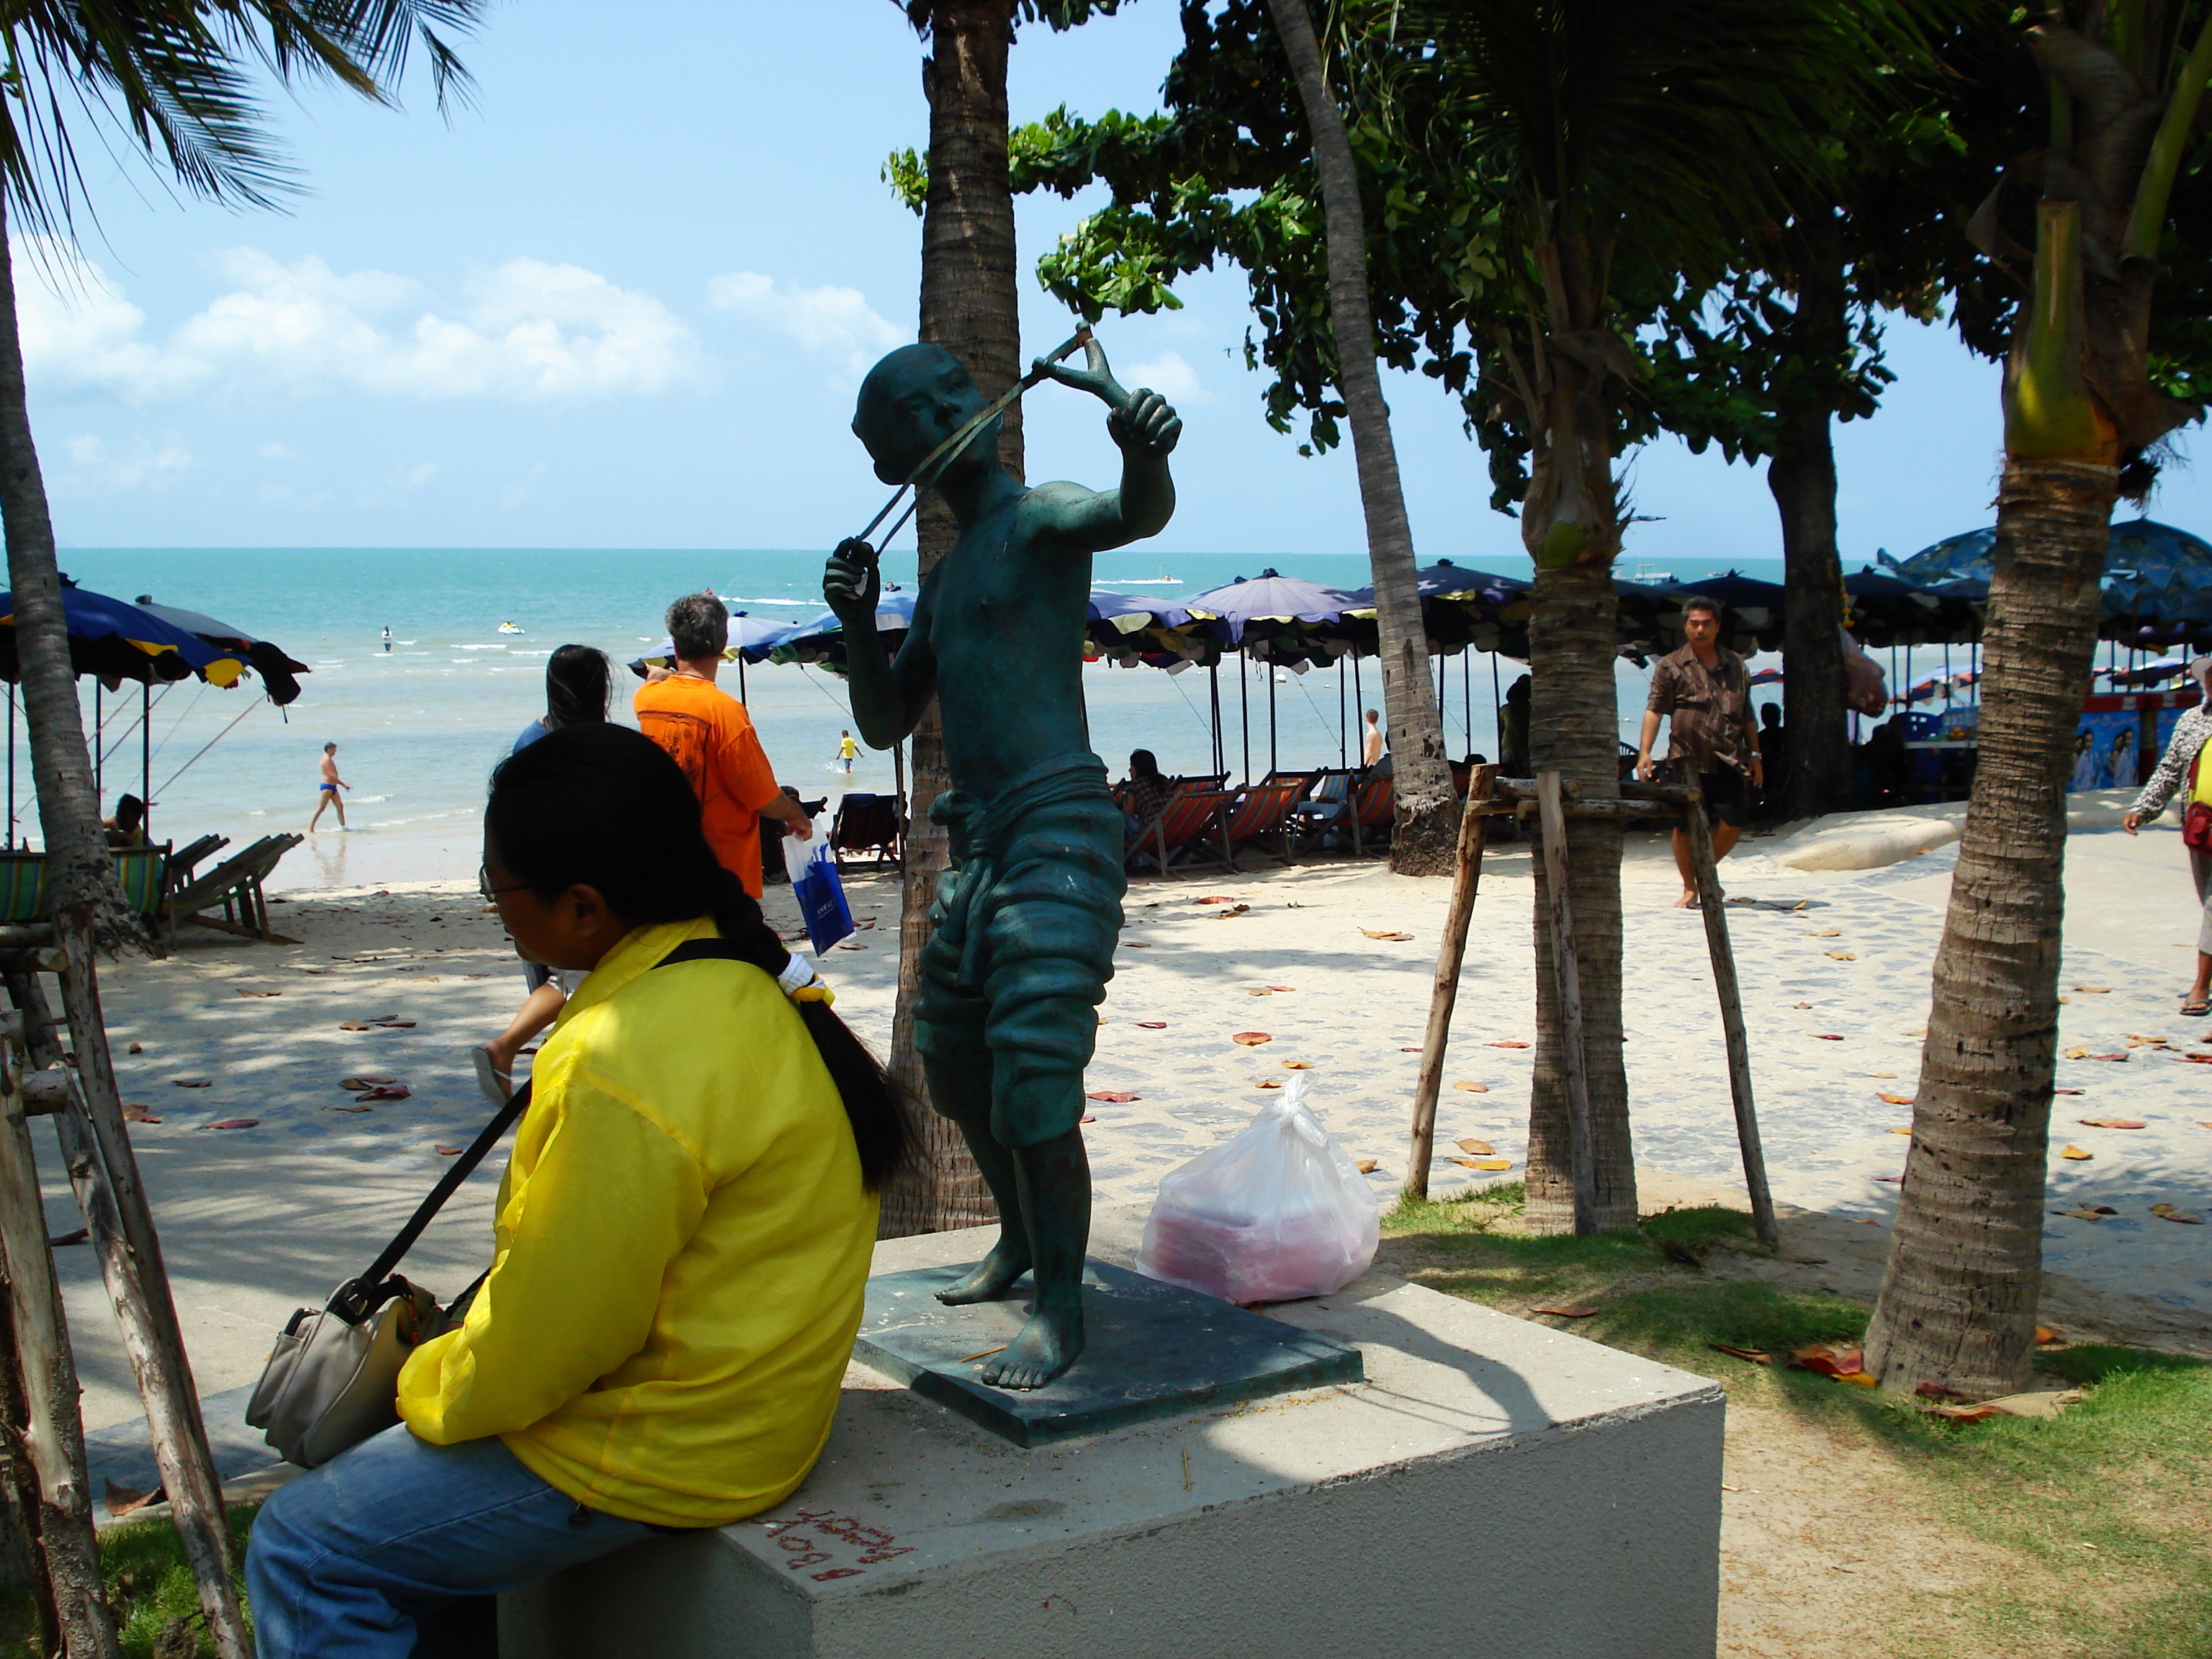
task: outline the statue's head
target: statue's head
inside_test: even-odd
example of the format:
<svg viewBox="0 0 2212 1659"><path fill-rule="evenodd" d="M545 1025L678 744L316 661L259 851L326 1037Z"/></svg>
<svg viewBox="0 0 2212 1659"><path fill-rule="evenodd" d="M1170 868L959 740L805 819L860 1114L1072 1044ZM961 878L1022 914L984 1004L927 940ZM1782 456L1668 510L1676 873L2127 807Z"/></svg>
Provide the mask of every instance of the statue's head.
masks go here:
<svg viewBox="0 0 2212 1659"><path fill-rule="evenodd" d="M940 346L919 344L900 347L883 357L866 375L860 390L853 427L874 460L878 477L890 485L903 483L933 451L985 406L986 400L958 359ZM1000 421L996 416L972 439L947 471L961 471L996 463Z"/></svg>

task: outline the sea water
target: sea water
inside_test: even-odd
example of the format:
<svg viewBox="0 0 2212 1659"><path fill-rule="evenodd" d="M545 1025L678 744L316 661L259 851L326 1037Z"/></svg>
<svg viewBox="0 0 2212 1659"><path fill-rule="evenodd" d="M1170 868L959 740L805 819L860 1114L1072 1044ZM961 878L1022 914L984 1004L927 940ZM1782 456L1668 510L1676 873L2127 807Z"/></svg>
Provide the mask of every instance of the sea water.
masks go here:
<svg viewBox="0 0 2212 1659"><path fill-rule="evenodd" d="M627 721L636 678L625 665L665 639L664 611L673 598L709 587L735 611L782 622L820 614L822 550L66 549L61 568L86 588L198 611L279 646L308 667L298 701L280 711L250 676L228 690L188 680L155 689L143 750L140 687L99 695L104 805L149 783L157 841L225 834L239 845L275 831L303 830L314 809L322 744L336 741L351 838L436 836L449 879L474 875L471 847L489 773L524 726L543 712L545 657L572 641L604 649L616 664L613 717ZM1230 658L1218 672L1224 757L1233 777L1340 763L1357 752L1359 707L1381 705L1375 663L1295 674ZM894 787L890 755L865 750L848 778L836 761L840 730L854 728L843 681L822 669L793 665L746 667L742 690L779 777L807 799ZM1151 748L1169 774L1213 769L1209 674L1094 665L1085 672L1093 747L1121 776L1132 748ZM1096 585L1146 596L1184 597L1270 568L1328 587L1360 587L1370 579L1364 556L1183 554L1142 549L1098 556ZM1497 754L1495 696L1522 668L1473 652L1441 664L1447 742L1453 754ZM16 843L38 842L25 738L17 720L12 828ZM1621 665L1622 734L1632 742L1646 674ZM886 581L915 583L912 552L884 556ZM1492 559L1482 567L1526 577L1527 562ZM94 681L79 683L88 730L96 708ZM1778 580L1778 562L1744 572ZM740 678L731 665L721 683L736 695ZM325 811L318 830L335 833L336 814Z"/></svg>

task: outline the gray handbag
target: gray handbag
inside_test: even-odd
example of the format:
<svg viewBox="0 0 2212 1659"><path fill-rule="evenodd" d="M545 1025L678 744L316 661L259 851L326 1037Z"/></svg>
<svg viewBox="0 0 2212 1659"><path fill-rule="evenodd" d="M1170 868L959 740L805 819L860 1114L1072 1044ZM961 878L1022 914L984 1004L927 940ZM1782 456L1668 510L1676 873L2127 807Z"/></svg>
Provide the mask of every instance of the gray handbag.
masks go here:
<svg viewBox="0 0 2212 1659"><path fill-rule="evenodd" d="M339 1285L323 1309L298 1308L280 1334L248 1405L245 1418L287 1462L304 1469L318 1467L398 1422L396 1398L398 1372L415 1348L456 1323L481 1278L447 1310L441 1310L432 1294L392 1271L435 1215L528 1105L531 1090L526 1082L466 1149L366 1273Z"/></svg>

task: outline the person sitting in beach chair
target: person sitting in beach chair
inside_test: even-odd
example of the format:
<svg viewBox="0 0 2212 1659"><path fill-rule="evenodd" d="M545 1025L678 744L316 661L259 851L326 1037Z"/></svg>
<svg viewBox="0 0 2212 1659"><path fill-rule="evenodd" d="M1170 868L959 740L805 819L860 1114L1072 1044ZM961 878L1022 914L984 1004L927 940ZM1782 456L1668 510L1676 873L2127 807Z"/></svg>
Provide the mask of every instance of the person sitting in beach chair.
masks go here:
<svg viewBox="0 0 2212 1659"><path fill-rule="evenodd" d="M107 845L112 848L136 848L144 844L145 803L137 795L126 793L118 799L115 814L102 820Z"/></svg>

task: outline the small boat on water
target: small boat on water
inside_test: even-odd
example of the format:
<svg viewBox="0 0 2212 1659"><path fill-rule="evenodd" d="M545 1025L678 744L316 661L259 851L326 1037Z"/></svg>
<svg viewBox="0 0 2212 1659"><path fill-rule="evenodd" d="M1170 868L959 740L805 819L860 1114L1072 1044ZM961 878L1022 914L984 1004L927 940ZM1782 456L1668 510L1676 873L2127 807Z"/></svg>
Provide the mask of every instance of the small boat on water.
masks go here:
<svg viewBox="0 0 2212 1659"><path fill-rule="evenodd" d="M496 631L502 635L520 635L526 631L512 621L506 621L498 625Z"/></svg>

